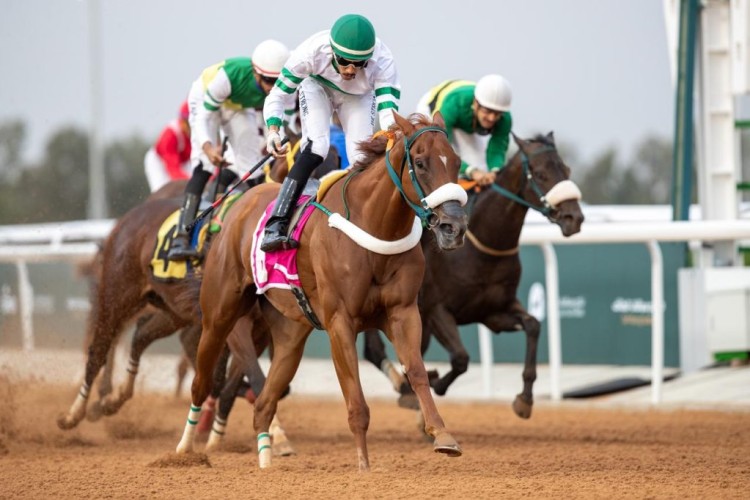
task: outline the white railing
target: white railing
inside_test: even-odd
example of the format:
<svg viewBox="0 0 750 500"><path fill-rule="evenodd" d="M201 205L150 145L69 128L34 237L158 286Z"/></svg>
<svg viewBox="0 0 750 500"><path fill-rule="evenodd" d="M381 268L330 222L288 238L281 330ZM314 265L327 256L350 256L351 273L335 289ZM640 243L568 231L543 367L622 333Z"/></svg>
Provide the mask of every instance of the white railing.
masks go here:
<svg viewBox="0 0 750 500"><path fill-rule="evenodd" d="M662 257L658 242L679 241L725 241L750 239L750 220L728 221L654 222L588 222L583 224L581 232L569 238L564 237L557 226L546 224L526 224L521 234L521 245L540 245L545 261L545 276L547 295L547 317L551 394L552 401L562 400L560 380L562 357L559 306L559 290L557 261L554 245L617 243L645 243L651 255L652 330L652 403L661 402L661 394L664 352L664 310ZM34 349L32 321L33 296L26 266L27 262L68 261L81 261L92 258L97 248L96 242L105 238L115 223L111 220L102 220L38 225L0 227L0 262L16 263L19 279L19 297L24 349ZM492 335L486 327L480 325L479 342L485 396L492 396Z"/></svg>
<svg viewBox="0 0 750 500"><path fill-rule="evenodd" d="M24 350L29 351L34 350L33 317L33 289L29 280L27 264L32 263L62 261L82 262L92 258L98 249L97 243L107 237L115 222L114 220L91 220L40 224L0 226L0 263L11 263L16 265L18 280L18 303L22 334L22 345Z"/></svg>
<svg viewBox="0 0 750 500"><path fill-rule="evenodd" d="M537 245L541 247L544 255L547 296L547 318L551 397L554 402L562 399L560 376L562 364L561 336L559 310L559 292L557 259L553 244L562 245L616 243L643 243L647 245L651 258L652 370L652 403L658 404L661 400L664 358L664 304L662 255L658 242L695 241L723 241L744 240L750 238L750 220L713 221L616 223L583 223L581 232L569 238L563 237L558 226L530 224L524 226L521 236L521 245ZM493 362L490 332L486 327L480 325L480 355L483 373L484 395L492 395L491 367Z"/></svg>

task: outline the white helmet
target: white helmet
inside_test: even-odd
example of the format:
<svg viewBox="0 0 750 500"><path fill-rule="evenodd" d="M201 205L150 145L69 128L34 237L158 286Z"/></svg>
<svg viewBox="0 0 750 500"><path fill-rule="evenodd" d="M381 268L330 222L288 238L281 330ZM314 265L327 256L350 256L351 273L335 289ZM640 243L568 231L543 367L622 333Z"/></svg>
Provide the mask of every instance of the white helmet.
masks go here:
<svg viewBox="0 0 750 500"><path fill-rule="evenodd" d="M492 74L483 77L478 81L475 88L474 97L481 106L496 111L509 111L512 98L512 91L509 83L503 76Z"/></svg>
<svg viewBox="0 0 750 500"><path fill-rule="evenodd" d="M287 47L279 41L270 39L262 42L254 49L251 59L256 72L263 76L274 77L278 77L284 65L289 57L290 53Z"/></svg>

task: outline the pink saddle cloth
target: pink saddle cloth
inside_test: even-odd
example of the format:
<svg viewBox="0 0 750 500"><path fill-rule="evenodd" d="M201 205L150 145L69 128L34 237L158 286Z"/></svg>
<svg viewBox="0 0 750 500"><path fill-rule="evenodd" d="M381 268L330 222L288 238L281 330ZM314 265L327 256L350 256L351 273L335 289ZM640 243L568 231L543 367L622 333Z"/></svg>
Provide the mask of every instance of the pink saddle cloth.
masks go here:
<svg viewBox="0 0 750 500"><path fill-rule="evenodd" d="M251 267L254 281L257 287L257 294L262 294L270 288L276 288L291 289L292 284L301 288L296 262L297 249L283 250L267 253L262 251L259 247L263 237L263 232L267 222L270 217L275 201L272 201L259 221L254 233L251 254ZM304 209L293 230L292 238L298 241L305 225L315 208L312 204ZM298 206L307 202L310 196L302 195L298 202Z"/></svg>

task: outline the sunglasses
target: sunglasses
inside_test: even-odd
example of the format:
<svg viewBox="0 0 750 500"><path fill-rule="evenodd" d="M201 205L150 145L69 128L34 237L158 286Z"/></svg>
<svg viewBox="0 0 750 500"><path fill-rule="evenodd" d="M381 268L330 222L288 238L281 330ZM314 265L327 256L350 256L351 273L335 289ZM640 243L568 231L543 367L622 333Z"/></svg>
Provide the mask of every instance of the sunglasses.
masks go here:
<svg viewBox="0 0 750 500"><path fill-rule="evenodd" d="M262 75L258 73L259 78L262 82L270 85L274 85L277 80L277 77L269 76Z"/></svg>
<svg viewBox="0 0 750 500"><path fill-rule="evenodd" d="M365 67L368 61L364 60L354 61L346 59L334 53L334 57L338 66L343 67L350 66L352 65L358 68Z"/></svg>

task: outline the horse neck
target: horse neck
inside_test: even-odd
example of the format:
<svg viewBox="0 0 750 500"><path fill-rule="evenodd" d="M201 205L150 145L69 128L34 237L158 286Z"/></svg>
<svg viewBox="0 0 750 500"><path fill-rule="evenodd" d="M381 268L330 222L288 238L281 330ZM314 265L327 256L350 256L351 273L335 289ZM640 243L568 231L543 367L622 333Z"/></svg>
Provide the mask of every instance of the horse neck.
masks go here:
<svg viewBox="0 0 750 500"><path fill-rule="evenodd" d="M350 208L352 221L368 233L380 239L391 241L405 237L412 229L415 213L406 203L388 174L384 156L375 161L362 171L350 184L346 193L346 198ZM391 161L396 171L400 172L401 159L403 154L391 153Z"/></svg>
<svg viewBox="0 0 750 500"><path fill-rule="evenodd" d="M507 250L518 246L520 235L528 208L504 196L490 187L481 192L470 218L468 228L484 245L496 250ZM520 164L512 162L498 173L496 184L513 193L518 194L521 187L521 177Z"/></svg>

